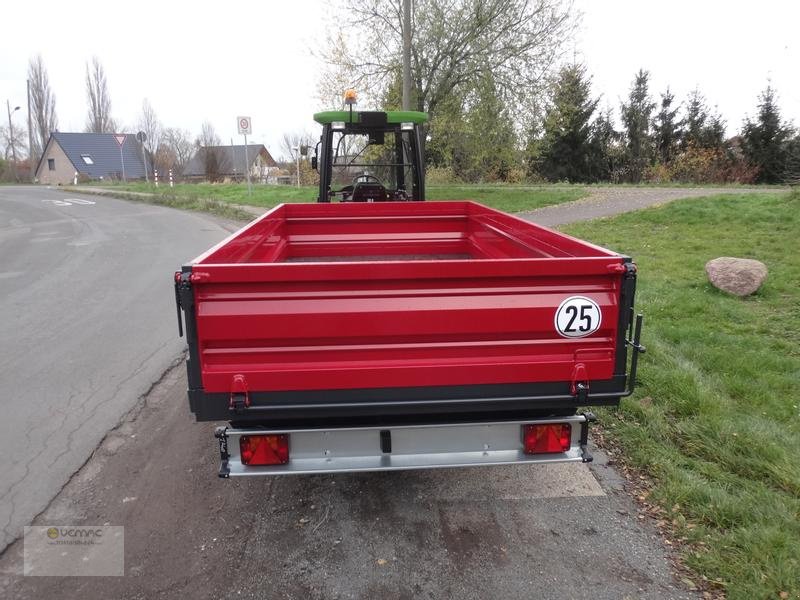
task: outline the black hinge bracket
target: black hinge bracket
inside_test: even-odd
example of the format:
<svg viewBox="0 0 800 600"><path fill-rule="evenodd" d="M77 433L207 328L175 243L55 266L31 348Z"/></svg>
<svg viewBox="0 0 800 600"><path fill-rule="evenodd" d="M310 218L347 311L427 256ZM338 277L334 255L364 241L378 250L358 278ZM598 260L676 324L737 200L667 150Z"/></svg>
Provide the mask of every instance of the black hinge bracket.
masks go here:
<svg viewBox="0 0 800 600"><path fill-rule="evenodd" d="M582 462L587 463L592 462L593 458L588 449L588 442L589 424L596 421L596 417L592 412L582 413L586 420L581 425L581 430L580 445Z"/></svg>
<svg viewBox="0 0 800 600"><path fill-rule="evenodd" d="M245 408L248 406L247 395L243 393L235 393L231 394L230 403L229 407L234 413L238 415L243 413Z"/></svg>
<svg viewBox="0 0 800 600"><path fill-rule="evenodd" d="M236 415L241 414L251 405L247 382L244 375L238 374L233 377L232 384L232 388L230 396L229 409L233 411Z"/></svg>
<svg viewBox="0 0 800 600"><path fill-rule="evenodd" d="M589 396L589 380L586 367L583 363L578 363L574 366L570 388L570 392L580 404L586 404Z"/></svg>
<svg viewBox="0 0 800 600"><path fill-rule="evenodd" d="M229 463L229 455L227 442L226 427L222 426L216 428L214 434L215 438L217 438L219 446L220 458L221 461L218 476L221 478L228 478L230 474Z"/></svg>
<svg viewBox="0 0 800 600"><path fill-rule="evenodd" d="M588 401L589 391L589 387L588 383L580 382L576 384L576 392L575 396L579 404L584 404Z"/></svg>
<svg viewBox="0 0 800 600"><path fill-rule="evenodd" d="M639 355L646 352L646 348L640 342L641 334L643 323L643 314L637 314L634 320L633 315L633 309L631 309L630 328L629 326L628 337L624 342L633 349L630 368L628 386L625 396L631 395L635 389Z"/></svg>
<svg viewBox="0 0 800 600"><path fill-rule="evenodd" d="M180 288L181 284L181 274L177 271L174 278L174 284L175 298L177 318L178 323L179 337L183 337L183 324L181 310Z"/></svg>
<svg viewBox="0 0 800 600"><path fill-rule="evenodd" d="M191 272L186 271L184 272L176 272L174 278L176 310L178 322L179 337L183 337L184 331L181 310L188 312L193 308L194 303L190 279Z"/></svg>

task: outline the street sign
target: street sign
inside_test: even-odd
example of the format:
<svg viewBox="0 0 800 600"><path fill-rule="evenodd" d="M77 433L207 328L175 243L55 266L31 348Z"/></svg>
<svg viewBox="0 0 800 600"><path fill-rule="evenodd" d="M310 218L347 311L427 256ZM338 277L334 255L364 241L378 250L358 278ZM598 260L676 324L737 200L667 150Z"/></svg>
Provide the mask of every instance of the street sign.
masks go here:
<svg viewBox="0 0 800 600"><path fill-rule="evenodd" d="M147 140L147 136L145 132L143 131L139 131L136 135L137 140L141 143L143 143Z"/></svg>
<svg viewBox="0 0 800 600"><path fill-rule="evenodd" d="M116 141L120 148L122 147L126 139L126 135L115 135L114 137Z"/></svg>
<svg viewBox="0 0 800 600"><path fill-rule="evenodd" d="M237 117L238 131L239 134L247 135L252 134L252 126L250 117L241 116Z"/></svg>

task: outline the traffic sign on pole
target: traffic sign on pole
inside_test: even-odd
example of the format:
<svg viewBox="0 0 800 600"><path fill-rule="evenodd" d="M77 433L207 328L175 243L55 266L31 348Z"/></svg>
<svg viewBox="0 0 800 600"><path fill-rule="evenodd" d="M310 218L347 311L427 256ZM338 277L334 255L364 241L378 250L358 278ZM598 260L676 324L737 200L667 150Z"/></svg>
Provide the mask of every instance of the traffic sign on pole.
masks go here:
<svg viewBox="0 0 800 600"><path fill-rule="evenodd" d="M239 134L246 135L252 134L252 126L250 117L242 116L237 117L238 129Z"/></svg>
<svg viewBox="0 0 800 600"><path fill-rule="evenodd" d="M121 166L122 177L123 181L126 181L124 159L122 149L126 139L126 135L114 135L114 139L115 139L119 147L120 152Z"/></svg>
<svg viewBox="0 0 800 600"><path fill-rule="evenodd" d="M247 135L252 133L252 125L250 117L242 116L237 117L238 132L244 136L244 148L245 162L244 169L246 174L248 187L248 195L252 195L252 191L250 177L250 168L247 143Z"/></svg>

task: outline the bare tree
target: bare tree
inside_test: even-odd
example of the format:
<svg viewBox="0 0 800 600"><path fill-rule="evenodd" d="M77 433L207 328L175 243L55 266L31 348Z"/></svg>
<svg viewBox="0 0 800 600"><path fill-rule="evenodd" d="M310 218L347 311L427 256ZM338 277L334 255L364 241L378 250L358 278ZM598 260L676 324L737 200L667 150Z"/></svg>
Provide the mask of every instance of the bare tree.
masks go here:
<svg viewBox="0 0 800 600"><path fill-rule="evenodd" d="M12 120L11 125L11 129L6 125L0 127L0 143L3 149L3 156L6 161L16 156L18 160L26 154L27 146L26 144L27 132L25 128L18 126Z"/></svg>
<svg viewBox="0 0 800 600"><path fill-rule="evenodd" d="M347 43L341 29L337 28L335 33L328 36L325 55L321 57L326 65L323 75L317 82L317 99L319 100L321 109L339 108L343 101L343 94L346 89L354 87L358 76L356 68L353 64L347 47ZM365 94L366 90L360 90L361 100L369 100L369 95Z"/></svg>
<svg viewBox="0 0 800 600"><path fill-rule="evenodd" d="M433 113L455 91L479 81L484 74L491 73L502 96L519 104L537 90L570 39L577 19L570 1L556 0L415 0L412 20L412 93L418 109ZM345 32L347 39L333 34L326 47L336 49L327 58L328 68L322 79L334 82L348 80L359 87L378 91L379 98L398 80L403 33L402 0L344 0L351 25ZM324 82L319 88L326 89Z"/></svg>
<svg viewBox="0 0 800 600"><path fill-rule="evenodd" d="M217 146L221 144L221 140L215 130L212 123L207 121L202 124L200 134L196 140L196 144L200 147L204 147Z"/></svg>
<svg viewBox="0 0 800 600"><path fill-rule="evenodd" d="M19 174L18 169L20 165L20 158L24 156L27 145L25 142L26 132L24 128L16 126L13 117L19 107L16 107L12 110L8 101L5 108L8 112L8 126L0 126L0 141L3 144L5 161L10 161L8 170L11 174L14 181L19 181Z"/></svg>
<svg viewBox="0 0 800 600"><path fill-rule="evenodd" d="M149 101L145 98L142 104L142 111L136 125L137 131L142 131L146 134L145 147L151 155L155 155L161 142L163 127Z"/></svg>
<svg viewBox="0 0 800 600"><path fill-rule="evenodd" d="M106 133L115 132L116 124L111 115L111 100L104 68L97 57L93 57L91 65L86 64L86 86L88 105L88 111L86 127L86 131L92 133Z"/></svg>
<svg viewBox="0 0 800 600"><path fill-rule="evenodd" d="M171 157L171 161L169 165L162 164L159 160L156 161L160 168L173 168L177 174L182 173L184 168L195 152L195 146L191 140L191 135L188 131L176 128L166 128L163 132L157 156L162 153Z"/></svg>
<svg viewBox="0 0 800 600"><path fill-rule="evenodd" d="M292 132L290 133L284 133L281 140L281 158L286 161L293 161L297 160L298 149L303 145L313 147L313 142L314 136L307 132Z"/></svg>
<svg viewBox="0 0 800 600"><path fill-rule="evenodd" d="M58 123L56 112L56 97L50 87L48 74L43 62L41 54L30 59L28 69L28 78L30 83L31 135L33 146L30 150L32 164L36 161L43 151L49 139L51 133L57 129Z"/></svg>
<svg viewBox="0 0 800 600"><path fill-rule="evenodd" d="M208 121L202 124L200 136L196 139L197 152L202 157L204 171L206 178L210 181L214 182L220 180L225 173L229 171L229 163L228 154L220 148L221 141L212 124Z"/></svg>

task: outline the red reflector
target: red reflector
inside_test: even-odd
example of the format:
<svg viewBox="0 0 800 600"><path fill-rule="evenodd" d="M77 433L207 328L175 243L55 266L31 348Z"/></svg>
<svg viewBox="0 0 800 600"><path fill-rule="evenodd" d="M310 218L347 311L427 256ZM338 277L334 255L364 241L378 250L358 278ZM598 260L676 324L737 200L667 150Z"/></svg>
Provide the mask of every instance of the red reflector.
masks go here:
<svg viewBox="0 0 800 600"><path fill-rule="evenodd" d="M241 462L245 465L255 466L260 465L267 465L286 464L289 459L289 438L288 434L271 434L269 435L249 435L241 436L239 441L240 445L240 450Z"/></svg>
<svg viewBox="0 0 800 600"><path fill-rule="evenodd" d="M560 453L568 451L571 445L571 425L568 423L556 423L554 424L531 424L523 426L523 439L524 453L529 454Z"/></svg>

